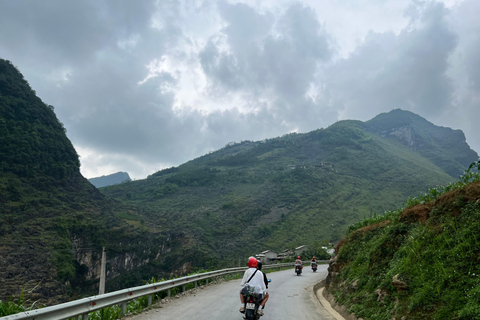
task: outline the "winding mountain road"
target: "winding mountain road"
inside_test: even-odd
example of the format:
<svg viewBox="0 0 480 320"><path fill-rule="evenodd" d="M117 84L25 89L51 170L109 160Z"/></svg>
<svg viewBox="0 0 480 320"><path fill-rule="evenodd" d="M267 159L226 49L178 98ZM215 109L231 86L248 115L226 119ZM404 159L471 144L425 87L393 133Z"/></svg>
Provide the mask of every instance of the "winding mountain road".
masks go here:
<svg viewBox="0 0 480 320"><path fill-rule="evenodd" d="M260 320L280 320L284 319L307 320L336 320L333 316L320 304L313 292L313 285L324 279L327 274L327 265L319 265L318 271L314 274L307 265L301 276L296 276L293 269L266 274L272 281L269 285L270 298L264 310L265 314ZM174 298L160 308L155 308L139 315L129 316L128 320L157 320L161 319L190 320L225 320L244 319L238 310L240 306L239 295L241 279L211 285L197 289L193 294L186 294L180 298Z"/></svg>

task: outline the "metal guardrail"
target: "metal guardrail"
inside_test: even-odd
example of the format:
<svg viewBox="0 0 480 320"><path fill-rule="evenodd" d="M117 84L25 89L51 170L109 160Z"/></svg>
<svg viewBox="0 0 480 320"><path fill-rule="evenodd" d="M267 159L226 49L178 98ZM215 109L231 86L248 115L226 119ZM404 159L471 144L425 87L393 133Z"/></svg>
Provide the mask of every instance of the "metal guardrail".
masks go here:
<svg viewBox="0 0 480 320"><path fill-rule="evenodd" d="M194 283L197 288L197 281L206 280L208 285L208 279L215 277L243 272L248 267L238 267L208 272L156 283L121 290L113 292L81 299L66 303L29 311L19 313L12 315L1 317L0 320L59 320L73 318L82 316L82 320L88 320L88 314L95 311L117 304L121 304L122 308L122 314L126 315L126 305L129 301L146 296L148 296L148 307L152 302L152 296L157 293L177 287L182 286L182 292L185 291L185 284ZM268 265L264 265L262 269L270 269L286 267L295 265L293 263L287 263ZM304 262L305 265L311 261Z"/></svg>

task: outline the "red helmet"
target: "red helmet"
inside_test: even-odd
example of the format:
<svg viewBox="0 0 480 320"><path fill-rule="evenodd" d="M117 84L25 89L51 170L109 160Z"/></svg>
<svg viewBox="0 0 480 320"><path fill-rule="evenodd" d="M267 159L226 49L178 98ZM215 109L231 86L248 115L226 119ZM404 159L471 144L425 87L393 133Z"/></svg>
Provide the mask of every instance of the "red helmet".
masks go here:
<svg viewBox="0 0 480 320"><path fill-rule="evenodd" d="M258 260L256 258L252 257L248 260L248 267L251 268L256 268L258 265Z"/></svg>
<svg viewBox="0 0 480 320"><path fill-rule="evenodd" d="M299 255L297 258L297 259L301 259Z"/></svg>
<svg viewBox="0 0 480 320"><path fill-rule="evenodd" d="M315 259L315 257L312 258Z"/></svg>

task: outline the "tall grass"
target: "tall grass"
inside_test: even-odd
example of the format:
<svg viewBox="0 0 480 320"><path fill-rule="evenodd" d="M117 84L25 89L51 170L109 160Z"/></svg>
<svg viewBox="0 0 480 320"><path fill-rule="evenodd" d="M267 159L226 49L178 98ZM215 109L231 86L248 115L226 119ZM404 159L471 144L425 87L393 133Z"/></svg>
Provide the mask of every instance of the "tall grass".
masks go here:
<svg viewBox="0 0 480 320"><path fill-rule="evenodd" d="M24 295L25 291L22 290L21 294L16 300L11 296L8 301L4 302L5 301L0 300L0 317L15 314L21 312L28 311L34 309L37 301L34 302L29 305L29 301L25 299ZM42 283L40 282L33 287L26 292L32 292Z"/></svg>
<svg viewBox="0 0 480 320"><path fill-rule="evenodd" d="M351 225L347 228L349 233L366 226L388 220L395 220L405 209L415 205L428 203L436 200L441 196L448 192L465 186L470 183L480 181L480 158L477 162L473 162L465 172L459 177L458 181L451 183L446 186L442 186L431 188L426 192L418 195L415 197L408 198L405 202L402 207L394 211L386 211L381 214L373 213L372 217L366 217L361 221Z"/></svg>
<svg viewBox="0 0 480 320"><path fill-rule="evenodd" d="M409 319L432 319L461 320L480 319L480 201L458 205L461 214L451 212L440 207L434 207L430 214L431 219L425 224L402 223L397 219L402 209L366 219L350 229L355 230L360 227L389 219L391 223L380 226L364 233L350 233L348 237L349 241L341 248L337 262L343 267L332 289L338 300L357 316L366 319L399 319L405 316ZM470 183L480 181L480 160L471 165L458 181L446 187L430 189L428 193L406 202L407 206L433 201L445 193L465 186ZM407 289L397 290L391 281L395 275L407 284ZM383 298L379 298L378 291L387 293ZM356 282L355 289L348 285Z"/></svg>
<svg viewBox="0 0 480 320"><path fill-rule="evenodd" d="M8 301L4 302L0 299L0 316L5 316L10 315L29 310L31 308L25 306L25 302L26 302L23 297L23 290L19 298L15 301L11 297Z"/></svg>

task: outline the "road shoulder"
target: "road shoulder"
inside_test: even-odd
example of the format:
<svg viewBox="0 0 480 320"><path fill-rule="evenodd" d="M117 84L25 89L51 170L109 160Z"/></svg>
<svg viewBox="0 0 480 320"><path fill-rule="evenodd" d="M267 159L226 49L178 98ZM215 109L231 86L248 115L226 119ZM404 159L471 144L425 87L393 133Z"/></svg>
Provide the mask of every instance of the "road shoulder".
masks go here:
<svg viewBox="0 0 480 320"><path fill-rule="evenodd" d="M336 320L355 320L359 319L352 314L348 312L348 311L345 307L337 305L334 300L333 296L324 291L325 287L325 279L315 285L313 289L315 295L324 309L328 311Z"/></svg>

